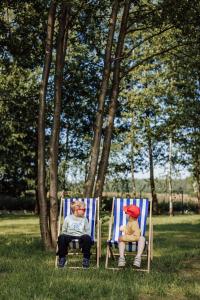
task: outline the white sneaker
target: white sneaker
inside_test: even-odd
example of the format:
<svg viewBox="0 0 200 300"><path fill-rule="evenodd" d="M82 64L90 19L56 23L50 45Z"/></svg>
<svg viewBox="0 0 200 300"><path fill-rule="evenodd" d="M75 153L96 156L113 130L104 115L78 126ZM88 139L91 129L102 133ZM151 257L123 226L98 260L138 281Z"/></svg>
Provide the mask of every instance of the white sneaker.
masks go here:
<svg viewBox="0 0 200 300"><path fill-rule="evenodd" d="M126 263L125 258L123 257L119 257L118 262L118 267L125 267Z"/></svg>
<svg viewBox="0 0 200 300"><path fill-rule="evenodd" d="M137 255L134 260L133 266L137 267L138 268L142 267L141 266L141 257L137 257Z"/></svg>

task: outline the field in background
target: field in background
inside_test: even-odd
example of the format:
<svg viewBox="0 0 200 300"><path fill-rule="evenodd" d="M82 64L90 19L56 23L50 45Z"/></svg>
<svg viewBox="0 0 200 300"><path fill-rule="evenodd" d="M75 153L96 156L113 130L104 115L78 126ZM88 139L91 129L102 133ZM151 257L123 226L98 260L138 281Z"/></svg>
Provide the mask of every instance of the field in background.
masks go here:
<svg viewBox="0 0 200 300"><path fill-rule="evenodd" d="M160 217L154 217L154 260L152 266L151 274L137 272L132 269L131 264L124 270L115 272L104 269L105 255L105 243L108 229L107 218L104 219L103 228L103 256L101 260L101 265L99 270L92 269L86 270L55 270L54 265L54 254L42 251L39 233L39 222L37 217L33 216L11 216L1 216L0 225L0 240L1 244L0 251L0 299L18 300L37 299L45 300L54 299L117 299L121 298L128 299L200 299L200 251L199 247L200 233L200 217L197 215L192 215L171 217L164 216Z"/></svg>
<svg viewBox="0 0 200 300"><path fill-rule="evenodd" d="M172 197L173 201L182 201L183 198L183 202L188 203L188 202L197 203L198 201L197 197L188 194L174 193L173 192ZM103 192L103 197L111 198L114 197L133 197L135 196L131 193L117 192ZM169 197L167 193L157 193L158 201L160 202L164 202L162 201L168 202L169 198ZM141 195L138 194L137 197L140 198L140 197L147 198L151 198L151 194L149 193L141 193Z"/></svg>
<svg viewBox="0 0 200 300"><path fill-rule="evenodd" d="M6 195L0 194L0 215L5 214L10 212L19 211L19 213L25 211L32 211L32 212L36 211L35 193L32 190L30 194L30 192L20 197L13 197ZM172 196L173 204L174 202L175 213L181 213L183 212L187 214L189 212L194 212L194 213L198 211L198 202L197 198L189 194L174 193ZM107 211L111 211L112 199L114 197L130 197L135 198L131 193L115 192L104 192L102 198L103 210L105 207ZM169 198L168 194L164 193L159 193L157 194L159 206L159 214L167 214L169 209ZM151 199L151 193L142 193L141 195L137 195L138 198L147 198ZM65 193L69 197L74 197L74 194L71 190ZM80 193L75 195L82 198L84 196ZM58 194L58 200L62 196L60 191Z"/></svg>

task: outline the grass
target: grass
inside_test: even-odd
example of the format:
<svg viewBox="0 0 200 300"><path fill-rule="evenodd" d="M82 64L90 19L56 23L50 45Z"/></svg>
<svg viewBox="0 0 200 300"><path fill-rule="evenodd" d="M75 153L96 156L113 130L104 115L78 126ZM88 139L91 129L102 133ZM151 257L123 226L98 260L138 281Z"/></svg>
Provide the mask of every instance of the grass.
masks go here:
<svg viewBox="0 0 200 300"><path fill-rule="evenodd" d="M35 299L39 300L62 299L118 299L123 298L123 300L130 299L200 299L200 250L199 246L200 234L200 217L196 215L189 215L185 216L176 216L171 218L166 216L158 217L154 217L154 258L150 274L139 272L134 272L130 266L124 270L120 271L104 270L105 254L105 242L103 242L104 249L100 269L78 270L67 269L61 270L55 270L54 265L54 253L43 252L39 234L39 225L38 218L34 216L1 216L0 225L0 299L11 300ZM103 226L103 232L104 238L106 238L108 229L106 221Z"/></svg>

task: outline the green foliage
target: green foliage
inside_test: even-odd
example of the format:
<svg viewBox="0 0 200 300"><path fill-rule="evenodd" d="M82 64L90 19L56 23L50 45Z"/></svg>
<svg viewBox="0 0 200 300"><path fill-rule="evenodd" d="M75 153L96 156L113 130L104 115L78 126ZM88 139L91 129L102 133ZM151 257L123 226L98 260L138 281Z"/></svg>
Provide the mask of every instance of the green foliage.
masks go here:
<svg viewBox="0 0 200 300"><path fill-rule="evenodd" d="M0 92L1 96L0 107L0 117L2 124L0 131L1 140L0 145L1 169L1 190L15 195L19 195L24 190L31 186L30 185L35 176L35 166L36 132L36 128L37 102L38 91L37 72L34 73L23 69L14 64L9 69L9 71L3 71L0 80Z"/></svg>
<svg viewBox="0 0 200 300"><path fill-rule="evenodd" d="M3 1L0 9L1 25L1 37L0 42L2 47L0 53L1 57L8 65L14 61L17 61L19 65L23 68L27 69L35 69L38 65L42 65L43 61L42 49L44 45L45 35L45 26L47 14L47 6L49 2L48 0L44 1L37 1Z"/></svg>
<svg viewBox="0 0 200 300"><path fill-rule="evenodd" d="M35 196L35 194L31 193L27 193L17 198L6 195L1 193L0 196L1 199L0 204L0 210L7 211L19 211L24 210L32 212L35 210L36 201Z"/></svg>
<svg viewBox="0 0 200 300"><path fill-rule="evenodd" d="M105 192L124 193L130 193L132 189L131 188L131 179L124 176L113 176L114 179L112 179L108 180L105 186ZM183 192L185 194L191 195L191 196L195 195L194 184L192 177L188 177L184 179L180 179L174 178L172 179L173 193L178 194ZM150 184L149 179L137 179L136 177L135 181L136 185L136 189L138 193L149 193L150 191ZM168 179L166 178L155 178L155 183L158 193L163 194L167 194L168 192Z"/></svg>
<svg viewBox="0 0 200 300"><path fill-rule="evenodd" d="M198 213L198 207L197 203L191 202L185 202L183 203L179 201L180 202L173 201L173 212L175 215L178 214L189 214ZM158 210L159 214L164 215L162 214L168 215L169 213L169 203L168 201L166 202L158 202ZM159 198L159 195L158 196Z"/></svg>
<svg viewBox="0 0 200 300"><path fill-rule="evenodd" d="M174 165L182 164L190 169L197 181L199 174L199 127L199 20L200 12L199 1L174 1L170 0L156 1L142 1L132 4L121 65L121 74L120 93L112 145L108 175L108 181L115 180L115 189L126 191L131 186L124 177L129 178L131 170L131 159L135 164L135 173L149 168L147 148L147 133L150 135L154 146L153 151L155 162L159 165L167 165L168 137L172 133L174 146L173 161ZM44 56L44 48L46 32L46 22L50 1L2 1L0 9L0 116L1 121L0 136L0 162L1 190L15 195L26 189L35 187L37 131L36 127L37 119L38 94ZM59 187L64 188L66 180L70 186L70 177L76 178L76 174L81 174L81 181L85 176L90 150L99 89L101 81L103 61L112 1L86 1L83 6L82 1L77 0L72 3L72 19L65 63L63 86L59 164ZM51 132L54 90L53 71L55 60L55 49L57 30L56 25L54 41L52 70L50 74L47 98L46 139L46 152ZM120 10L114 40L117 40L121 15ZM108 98L107 96L105 114L108 108ZM62 2L58 1L58 9ZM47 159L47 175L48 173L48 157ZM114 43L113 55L116 47Z"/></svg>

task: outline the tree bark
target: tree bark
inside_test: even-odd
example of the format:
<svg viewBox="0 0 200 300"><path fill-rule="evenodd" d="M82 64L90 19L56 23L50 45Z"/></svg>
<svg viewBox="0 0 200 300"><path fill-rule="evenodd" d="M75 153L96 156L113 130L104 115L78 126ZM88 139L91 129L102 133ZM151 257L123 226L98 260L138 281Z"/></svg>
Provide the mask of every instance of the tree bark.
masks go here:
<svg viewBox="0 0 200 300"><path fill-rule="evenodd" d="M157 214L158 212L158 201L155 187L154 172L153 154L152 147L152 141L150 136L147 132L148 144L149 155L150 173L150 182L152 198L152 206L153 212Z"/></svg>
<svg viewBox="0 0 200 300"><path fill-rule="evenodd" d="M63 190L66 191L67 185L66 175L68 167L67 163L69 159L69 135L70 127L67 123L66 126L66 134L65 149L65 162L66 162L64 166L64 175Z"/></svg>
<svg viewBox="0 0 200 300"><path fill-rule="evenodd" d="M134 147L132 142L131 145L131 177L132 187L132 191L133 197L136 197L137 192L136 191L135 175L135 170L134 155Z"/></svg>
<svg viewBox="0 0 200 300"><path fill-rule="evenodd" d="M117 101L119 93L120 75L120 57L122 56L124 41L126 35L128 18L130 6L130 1L126 0L124 4L124 8L123 13L119 35L117 45L114 64L113 77L111 97L108 116L107 124L108 124L106 129L101 157L99 165L97 180L95 187L95 197L101 197L102 195L105 178L107 169L111 143L114 121L115 116L117 107Z"/></svg>
<svg viewBox="0 0 200 300"><path fill-rule="evenodd" d="M47 29L47 36L45 50L45 56L44 65L41 84L40 86L39 101L38 129L38 162L37 177L38 177L37 181L38 186L37 190L38 194L39 209L40 223L40 228L42 240L44 245L45 249L51 248L51 240L48 223L48 216L46 195L45 184L45 123L45 119L46 97L48 81L51 64L52 56L52 49L54 29L56 8L56 2L52 0L50 7L48 16Z"/></svg>
<svg viewBox="0 0 200 300"><path fill-rule="evenodd" d="M170 136L169 141L169 215L172 216L173 216L173 208L172 193L172 139Z"/></svg>
<svg viewBox="0 0 200 300"><path fill-rule="evenodd" d="M111 15L110 20L109 30L106 48L105 53L104 63L103 76L99 95L98 100L98 107L95 124L94 134L92 146L90 159L87 178L86 177L85 189L84 193L87 198L93 195L94 184L95 180L98 162L100 150L101 137L102 131L103 119L105 99L107 92L110 77L111 67L111 59L113 40L115 29L119 4L119 0L115 0L113 3Z"/></svg>
<svg viewBox="0 0 200 300"><path fill-rule="evenodd" d="M200 214L200 180L198 180L198 190L197 194L198 204L198 214Z"/></svg>
<svg viewBox="0 0 200 300"><path fill-rule="evenodd" d="M64 0L61 9L61 15L59 23L59 29L57 42L56 57L55 83L54 100L54 107L53 124L51 137L50 144L50 224L52 243L52 245L55 249L57 241L57 220L58 212L57 189L58 162L58 152L59 142L60 126L61 104L61 93L63 78L64 61L66 50L66 45L68 34L69 21L70 15L69 13L70 9L68 4Z"/></svg>
<svg viewBox="0 0 200 300"><path fill-rule="evenodd" d="M195 154L193 160L194 169L193 170L193 175L196 181L197 185L197 193L198 209L198 214L200 214L200 159L199 154L196 149ZM195 142L198 143L198 141Z"/></svg>
<svg viewBox="0 0 200 300"><path fill-rule="evenodd" d="M136 197L136 190L135 175L134 177L135 173L135 169L134 152L134 131L132 127L131 140L131 172L132 189L133 197ZM134 113L132 113L132 126L134 126Z"/></svg>

